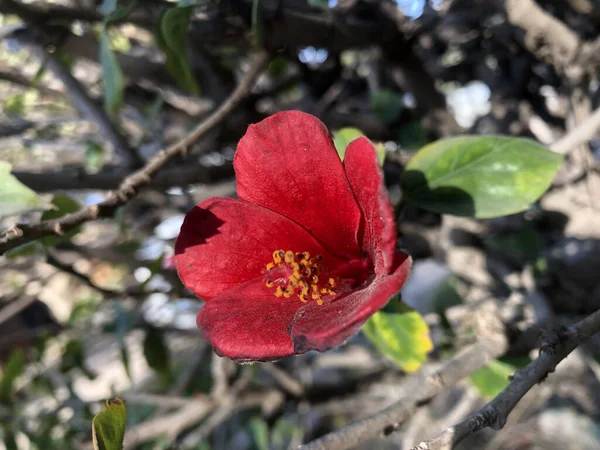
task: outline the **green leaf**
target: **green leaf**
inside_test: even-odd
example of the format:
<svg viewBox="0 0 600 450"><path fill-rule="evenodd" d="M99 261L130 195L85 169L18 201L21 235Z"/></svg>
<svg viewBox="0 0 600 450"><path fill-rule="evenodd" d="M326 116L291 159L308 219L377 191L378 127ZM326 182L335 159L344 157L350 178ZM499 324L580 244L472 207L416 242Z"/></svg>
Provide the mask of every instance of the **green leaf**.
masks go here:
<svg viewBox="0 0 600 450"><path fill-rule="evenodd" d="M102 168L104 161L104 149L101 145L96 142L92 141L88 141L84 158L84 164L85 170L89 173L96 173Z"/></svg>
<svg viewBox="0 0 600 450"><path fill-rule="evenodd" d="M103 26L100 38L100 53L99 57L103 72L104 88L104 93L105 107L110 114L116 114L123 102L124 78L117 60L110 47L110 42L106 26Z"/></svg>
<svg viewBox="0 0 600 450"><path fill-rule="evenodd" d="M23 184L15 177L11 173L11 164L0 160L0 219L6 217L23 213L47 209L51 206L41 198L32 190Z"/></svg>
<svg viewBox="0 0 600 450"><path fill-rule="evenodd" d="M525 210L545 192L562 162L562 156L532 141L520 138L489 136L466 136L439 140L420 149L408 164L401 178L401 186L408 201L418 206L435 212L480 218L489 218L517 213Z"/></svg>
<svg viewBox="0 0 600 450"><path fill-rule="evenodd" d="M260 0L252 0L252 11L251 26L252 34L254 37L254 42L255 46L259 49L263 47L263 26L260 15Z"/></svg>
<svg viewBox="0 0 600 450"><path fill-rule="evenodd" d="M543 241L541 235L531 223L526 223L521 229L515 232L506 234L489 236L484 239L484 243L487 249L492 253L516 265L522 265L528 263L534 263L538 258L543 248Z"/></svg>
<svg viewBox="0 0 600 450"><path fill-rule="evenodd" d="M25 97L23 93L21 93L10 97L3 101L3 108L5 112L17 116L21 116L24 114L25 102Z"/></svg>
<svg viewBox="0 0 600 450"><path fill-rule="evenodd" d="M486 398L492 398L498 395L509 383L509 377L513 375L516 369L514 366L498 360L493 360L486 366L478 370L471 375L471 380L482 396Z"/></svg>
<svg viewBox="0 0 600 450"><path fill-rule="evenodd" d="M374 114L381 120L386 123L394 122L398 117L403 109L402 102L402 97L397 93L388 89L381 89L372 93L371 98L371 108Z"/></svg>
<svg viewBox="0 0 600 450"><path fill-rule="evenodd" d="M24 371L25 357L23 350L18 349L11 352L10 356L6 364L2 366L0 381L0 402L5 403L11 403L12 399L14 382Z"/></svg>
<svg viewBox="0 0 600 450"><path fill-rule="evenodd" d="M333 135L334 144L339 155L342 160L344 159L346 148L353 140L364 135L360 130L352 127L346 127L334 132ZM379 142L378 144L374 144L380 164L383 165L386 154L385 146Z"/></svg>
<svg viewBox="0 0 600 450"><path fill-rule="evenodd" d="M175 78L180 87L190 92L195 95L199 95L200 91L196 80L189 64L186 51L187 44L188 28L194 7L192 6L179 6L167 10L162 15L160 20L159 29L156 35L157 44L166 56L166 66L167 72Z"/></svg>
<svg viewBox="0 0 600 450"><path fill-rule="evenodd" d="M263 419L259 417L254 417L250 420L248 425L255 445L256 450L269 450L269 431L267 423Z"/></svg>
<svg viewBox="0 0 600 450"><path fill-rule="evenodd" d="M123 401L117 398L115 400L107 401L102 411L95 416L92 422L92 433L94 450L122 450L126 425L126 407Z"/></svg>
<svg viewBox="0 0 600 450"><path fill-rule="evenodd" d="M18 257L35 255L43 249L39 242L33 241L21 245L12 249L8 250L5 254L6 257L9 261Z"/></svg>
<svg viewBox="0 0 600 450"><path fill-rule="evenodd" d="M51 202L54 208L43 213L41 217L42 221L57 219L67 214L78 211L81 207L79 203L70 197L63 194L56 194ZM81 225L65 233L61 236L47 236L39 240L45 247L50 247L55 245L59 242L64 242L69 240L82 230Z"/></svg>
<svg viewBox="0 0 600 450"><path fill-rule="evenodd" d="M378 350L393 361L406 372L413 372L419 369L426 360L427 354L433 347L429 334L429 329L422 316L416 311L404 304L395 295L384 309L376 313L367 321L362 330Z"/></svg>
<svg viewBox="0 0 600 450"><path fill-rule="evenodd" d="M171 370L170 353L165 341L163 332L153 327L149 327L148 326L143 344L143 349L144 355L149 366L158 373L164 376L170 376Z"/></svg>

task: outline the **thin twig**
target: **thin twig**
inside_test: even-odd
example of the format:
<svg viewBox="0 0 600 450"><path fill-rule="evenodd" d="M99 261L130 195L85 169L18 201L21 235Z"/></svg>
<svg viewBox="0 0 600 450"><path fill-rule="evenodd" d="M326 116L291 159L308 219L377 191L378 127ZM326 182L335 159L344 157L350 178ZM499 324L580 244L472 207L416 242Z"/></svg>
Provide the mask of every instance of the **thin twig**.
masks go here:
<svg viewBox="0 0 600 450"><path fill-rule="evenodd" d="M562 154L566 154L572 150L586 143L598 134L600 127L600 108L597 108L591 115L563 137L550 146L551 149L556 152Z"/></svg>
<svg viewBox="0 0 600 450"><path fill-rule="evenodd" d="M357 421L342 429L328 434L307 444L300 446L298 450L344 450L355 446L382 433L387 435L396 430L400 424L409 418L420 405L427 402L437 395L455 384L503 353L506 349L506 342L502 340L495 340L486 339L465 349L456 355L439 370L432 374L427 376L420 372L414 374L406 378L403 385L403 394L401 399L382 411L370 417Z"/></svg>
<svg viewBox="0 0 600 450"><path fill-rule="evenodd" d="M114 297L125 296L126 294L117 290L107 289L97 285L87 276L77 271L69 264L67 264L58 259L53 253L49 251L46 256L46 262L61 271L71 275L81 281L86 285L97 291L101 294L107 297Z"/></svg>
<svg viewBox="0 0 600 450"><path fill-rule="evenodd" d="M125 160L125 164L130 167L141 166L144 161L135 149L131 148L124 137L117 129L102 107L91 99L84 87L58 59L55 55L47 51L44 45L30 32L25 29L14 33L21 43L27 47L31 54L38 58L45 67L49 70L63 83L65 92L73 105L84 117L97 125L101 134L112 144L118 154Z"/></svg>
<svg viewBox="0 0 600 450"><path fill-rule="evenodd" d="M227 117L230 112L246 97L256 79L268 62L268 53L260 52L255 56L251 67L239 84L226 101L189 134L179 141L166 149L160 151L151 158L143 168L124 179L117 191L110 192L106 200L96 205L92 205L58 219L31 224L17 224L0 236L0 255L13 248L36 239L50 235L61 235L87 221L96 220L100 218L112 217L117 209L135 197L140 188L149 183L165 164L178 156L185 154L188 148Z"/></svg>
<svg viewBox="0 0 600 450"><path fill-rule="evenodd" d="M448 450L452 449L465 438L469 435L488 427L498 430L503 428L509 414L526 393L530 391L536 384L544 380L550 373L554 371L557 365L585 340L600 331L600 309L567 329L558 330L551 338L548 343L541 348L538 358L515 373L510 383L499 395L478 411L460 423L443 431L438 437L418 445L412 450Z"/></svg>

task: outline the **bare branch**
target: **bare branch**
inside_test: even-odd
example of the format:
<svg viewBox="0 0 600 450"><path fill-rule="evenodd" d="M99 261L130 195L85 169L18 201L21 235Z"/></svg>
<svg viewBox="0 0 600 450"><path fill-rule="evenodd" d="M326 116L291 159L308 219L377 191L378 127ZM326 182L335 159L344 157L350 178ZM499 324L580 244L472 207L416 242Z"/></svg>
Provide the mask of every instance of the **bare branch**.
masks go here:
<svg viewBox="0 0 600 450"><path fill-rule="evenodd" d="M87 173L83 167L74 167L45 172L24 172L16 171L11 173L21 182L37 192L48 192L62 190L88 189L99 190L110 190L117 189L124 178L132 173L119 167L111 166L105 166L102 170L96 173ZM164 169L159 173L148 183L148 187L156 189L165 189L176 186L187 186L202 183L212 183L233 177L233 169L231 163L220 166L208 167L197 164L178 165Z"/></svg>
<svg viewBox="0 0 600 450"><path fill-rule="evenodd" d="M143 165L143 160L135 150L131 148L122 134L120 134L102 107L93 101L89 96L84 87L54 55L46 50L45 46L30 32L26 30L20 30L13 35L36 57L64 84L65 93L70 99L74 107L87 119L97 124L100 132L113 146L115 150L125 161L128 166L132 167Z"/></svg>
<svg viewBox="0 0 600 450"><path fill-rule="evenodd" d="M488 427L497 430L502 429L506 423L508 415L528 391L536 384L544 380L556 367L562 361L579 345L588 338L600 331L600 309L577 323L566 329L557 330L540 350L538 358L516 373L512 378L510 383L499 395L478 411L460 423L443 431L441 435L429 441L423 442L412 450L448 450L452 449L467 436Z"/></svg>
<svg viewBox="0 0 600 450"><path fill-rule="evenodd" d="M497 336L493 338L483 338L477 343L465 349L457 354L440 369L433 374L425 375L421 371L406 378L401 388L401 399L384 410L370 417L358 421L338 431L330 433L310 443L300 446L298 450L344 450L355 446L382 433L386 435L396 430L400 424L410 417L420 405L427 402L437 395L460 381L478 369L486 365L493 359L503 354L506 349L507 343L504 337Z"/></svg>
<svg viewBox="0 0 600 450"><path fill-rule="evenodd" d="M268 55L265 51L255 56L251 67L239 84L226 101L190 133L178 142L154 155L143 168L124 179L117 191L110 192L107 199L99 204L86 207L74 213L66 215L58 219L31 224L18 224L14 226L0 236L0 255L17 246L48 235L61 235L84 222L101 218L112 217L118 207L122 206L131 200L143 186L147 185L166 163L178 156L184 155L190 146L220 123L246 96L253 85L256 79L268 62Z"/></svg>

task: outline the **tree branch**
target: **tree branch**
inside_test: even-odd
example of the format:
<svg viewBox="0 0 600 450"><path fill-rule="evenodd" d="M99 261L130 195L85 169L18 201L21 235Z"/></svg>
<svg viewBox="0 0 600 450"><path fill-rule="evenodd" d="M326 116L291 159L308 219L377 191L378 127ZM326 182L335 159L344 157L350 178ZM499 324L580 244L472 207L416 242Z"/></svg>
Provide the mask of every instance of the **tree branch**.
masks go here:
<svg viewBox="0 0 600 450"><path fill-rule="evenodd" d="M48 52L43 44L28 30L19 30L12 35L30 50L32 55L38 58L63 84L67 95L76 109L87 119L97 124L100 132L113 146L115 150L125 161L126 165L131 167L143 165L143 160L136 150L131 148L122 134L120 134L102 107L93 101L87 93L84 87L54 55Z"/></svg>
<svg viewBox="0 0 600 450"><path fill-rule="evenodd" d="M477 343L466 348L457 354L440 369L432 374L425 374L422 370L405 378L400 388L400 400L375 415L359 420L340 430L328 434L307 444L300 446L297 450L346 450L381 434L388 435L394 431L417 410L419 406L429 401L437 395L460 381L505 352L507 348L507 340L503 333L503 328L495 308L491 311L486 308L480 318L486 323L478 327L482 336Z"/></svg>
<svg viewBox="0 0 600 450"><path fill-rule="evenodd" d="M79 190L83 189L106 190L117 189L124 178L132 173L115 166L108 166L96 173L87 173L83 167L71 167L49 172L24 172L16 171L11 173L21 182L37 192L47 192L63 190ZM233 170L231 162L221 166L207 167L195 163L186 165L176 165L166 168L154 177L147 186L156 189L165 189L176 186L187 186L202 183L212 183L233 177Z"/></svg>
<svg viewBox="0 0 600 450"><path fill-rule="evenodd" d="M452 449L465 438L469 435L488 427L498 430L503 428L509 414L516 405L531 388L545 379L549 373L553 372L558 364L570 354L574 349L588 338L600 331L600 310L568 328L556 331L541 349L538 358L519 371L512 377L511 382L499 395L478 411L460 423L443 431L438 437L418 445L412 450L448 450Z"/></svg>
<svg viewBox="0 0 600 450"><path fill-rule="evenodd" d="M585 120L549 147L557 153L566 154L591 140L597 134L600 129L600 108L598 108Z"/></svg>
<svg viewBox="0 0 600 450"><path fill-rule="evenodd" d="M185 154L190 146L225 119L246 96L257 78L269 61L267 52L261 52L254 57L252 65L237 87L222 105L202 122L189 134L179 141L168 148L160 151L151 158L144 167L123 180L118 190L110 192L106 200L96 205L92 205L58 219L31 224L17 224L0 236L0 255L12 248L39 238L50 235L61 235L87 221L96 220L100 218L112 217L117 208L125 204L133 198L141 188L151 182L164 165L176 157Z"/></svg>

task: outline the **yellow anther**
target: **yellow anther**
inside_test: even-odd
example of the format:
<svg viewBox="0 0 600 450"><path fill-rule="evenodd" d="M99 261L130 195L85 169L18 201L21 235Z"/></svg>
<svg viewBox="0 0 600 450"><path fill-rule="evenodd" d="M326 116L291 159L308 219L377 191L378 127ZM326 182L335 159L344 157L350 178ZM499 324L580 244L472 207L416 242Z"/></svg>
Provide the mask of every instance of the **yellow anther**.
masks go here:
<svg viewBox="0 0 600 450"><path fill-rule="evenodd" d="M284 298L288 298L290 297L292 293L292 288L291 290L288 286L283 292L283 294Z"/></svg>
<svg viewBox="0 0 600 450"><path fill-rule="evenodd" d="M317 299L317 301L316 301L318 306L321 306L323 304L323 300L321 299Z"/></svg>
<svg viewBox="0 0 600 450"><path fill-rule="evenodd" d="M326 294L328 293L328 289L326 288L321 288L320 293L322 294Z"/></svg>
<svg viewBox="0 0 600 450"><path fill-rule="evenodd" d="M331 289L328 289L328 293L329 295L333 295L337 293L333 290Z"/></svg>
<svg viewBox="0 0 600 450"><path fill-rule="evenodd" d="M282 262L283 254L282 256L283 251L281 250L275 250L272 255L274 263L277 264L281 263Z"/></svg>
<svg viewBox="0 0 600 450"><path fill-rule="evenodd" d="M275 266L275 264L271 262L272 263L268 263L266 267L266 268L268 271L274 268Z"/></svg>
<svg viewBox="0 0 600 450"><path fill-rule="evenodd" d="M294 262L294 253L291 251L286 251L284 257L286 263L290 263Z"/></svg>
<svg viewBox="0 0 600 450"><path fill-rule="evenodd" d="M329 278L328 281L329 286L334 287L336 284L334 278Z"/></svg>
<svg viewBox="0 0 600 450"><path fill-rule="evenodd" d="M300 267L298 263L294 262L293 261L290 265L291 269L295 272L299 271Z"/></svg>
<svg viewBox="0 0 600 450"><path fill-rule="evenodd" d="M307 303L308 300L305 298L304 294L301 294L298 296L300 300L304 303Z"/></svg>
<svg viewBox="0 0 600 450"><path fill-rule="evenodd" d="M311 296L313 300L319 300L321 298L319 293L317 292L312 292Z"/></svg>
<svg viewBox="0 0 600 450"><path fill-rule="evenodd" d="M312 284L311 287L311 289L313 293L316 292L318 293L319 289L317 285L316 284Z"/></svg>
<svg viewBox="0 0 600 450"><path fill-rule="evenodd" d="M319 277L317 275L313 275L310 277L310 281L315 284L319 282Z"/></svg>
<svg viewBox="0 0 600 450"><path fill-rule="evenodd" d="M265 286L269 288L272 288L274 286L274 282L271 280L266 280L265 282Z"/></svg>
<svg viewBox="0 0 600 450"><path fill-rule="evenodd" d="M278 286L275 292L275 296L278 297L282 297L284 295L283 288L282 290L281 286Z"/></svg>
<svg viewBox="0 0 600 450"><path fill-rule="evenodd" d="M297 260L302 260L303 258L303 253L301 252L297 252L296 251L295 256Z"/></svg>
<svg viewBox="0 0 600 450"><path fill-rule="evenodd" d="M303 253L303 259L308 260L310 260L310 256L311 256L309 252L307 252L307 251Z"/></svg>

